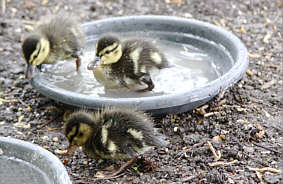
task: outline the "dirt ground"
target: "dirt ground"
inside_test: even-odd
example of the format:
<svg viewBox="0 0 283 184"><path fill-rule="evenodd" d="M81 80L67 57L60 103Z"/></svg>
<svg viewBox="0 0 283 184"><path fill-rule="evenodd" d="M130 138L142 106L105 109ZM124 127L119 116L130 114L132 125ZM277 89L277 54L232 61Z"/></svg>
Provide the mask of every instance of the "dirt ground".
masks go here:
<svg viewBox="0 0 283 184"><path fill-rule="evenodd" d="M153 1L143 0L134 1L128 0L65 0L61 1L49 0L24 0L20 1L12 0L6 0L6 10L2 6L0 21L0 136L8 136L28 141L44 147L56 155L63 161L67 157L62 154L68 145L67 141L62 132L63 121L62 116L63 106L41 95L32 88L28 81L24 80L24 72L25 64L20 51L22 35L28 31L42 16L58 12L71 12L79 16L85 22L116 16L153 14L160 15L171 15L201 20L217 25L234 33L245 43L249 51L250 61L249 69L243 79L201 108L188 112L155 118L156 127L161 128L168 137L171 143L168 147L150 151L145 156L157 165L156 171L149 172L144 163L140 163L129 169L123 177L104 181L95 181L99 183L243 183L282 183L283 160L283 142L282 105L283 101L282 88L282 22L283 2L279 0L215 0L211 1L189 0L157 0ZM87 158L79 149L66 166L73 183L94 183L94 174L105 166L112 165L111 161L101 162ZM211 143L216 152L214 156L206 141ZM220 162L215 161L221 152ZM253 168L269 168L265 170L257 170ZM277 172L281 169L281 175Z"/></svg>

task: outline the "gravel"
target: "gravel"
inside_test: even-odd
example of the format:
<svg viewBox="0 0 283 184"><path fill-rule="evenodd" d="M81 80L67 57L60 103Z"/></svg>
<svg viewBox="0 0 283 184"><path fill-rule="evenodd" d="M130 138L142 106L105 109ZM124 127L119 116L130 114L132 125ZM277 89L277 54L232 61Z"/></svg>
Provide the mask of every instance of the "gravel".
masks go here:
<svg viewBox="0 0 283 184"><path fill-rule="evenodd" d="M209 1L187 0L159 0L151 1L143 0L135 1L125 0L93 1L89 0L61 1L49 0L35 1L27 0L19 1L7 0L5 13L1 13L0 25L0 136L8 136L28 141L39 145L55 154L63 161L67 157L62 154L68 145L67 141L62 132L63 122L62 113L71 108L46 98L35 91L24 78L25 64L20 52L22 35L27 32L36 21L45 19L43 15L47 15L58 12L65 12L77 15L85 22L116 16L152 14L159 15L170 15L196 19L214 24L232 32L244 42L250 52L250 64L247 73L242 80L208 103L205 107L181 114L173 114L155 118L156 125L169 139L171 143L168 147L153 150L143 155L157 166L154 171L142 170L144 162L140 163L127 171L125 175L119 178L103 181L98 179L97 183L258 183L262 182L271 183L282 183L282 159L283 145L282 104L283 100L282 89L282 15L283 3L278 0L269 1L261 0L245 0L229 1L221 0ZM66 167L74 183L94 183L96 171L117 162L109 161L99 161L88 158L78 149ZM281 174L269 172L256 172L248 168L265 168L281 169ZM221 157L218 161L206 141L210 141L217 154L221 153Z"/></svg>

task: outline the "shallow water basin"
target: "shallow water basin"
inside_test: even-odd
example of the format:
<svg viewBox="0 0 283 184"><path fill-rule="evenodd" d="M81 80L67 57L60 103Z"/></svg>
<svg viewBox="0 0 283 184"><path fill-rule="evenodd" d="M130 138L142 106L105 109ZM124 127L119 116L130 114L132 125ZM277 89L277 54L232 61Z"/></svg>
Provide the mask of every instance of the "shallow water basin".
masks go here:
<svg viewBox="0 0 283 184"><path fill-rule="evenodd" d="M247 52L246 49L239 39L230 33L215 26L202 22L194 20L173 17L157 16L138 16L134 17L125 17L108 19L87 23L82 26L87 34L87 41L82 60L82 65L79 72L75 71L75 61L60 61L54 65L45 65L43 72L37 72L32 80L32 84L38 91L51 98L62 102L71 105L94 109L106 106L115 106L132 107L141 110L145 110L157 114L186 111L196 107L206 102L218 93L220 88L226 88L241 78L245 71L248 64ZM155 87L152 92L138 93L125 88L111 89L106 89L99 83L94 78L92 71L87 70L87 64L95 58L95 45L98 38L106 32L120 34L122 40L133 37L142 37L151 41L166 56L171 66L151 74Z"/></svg>

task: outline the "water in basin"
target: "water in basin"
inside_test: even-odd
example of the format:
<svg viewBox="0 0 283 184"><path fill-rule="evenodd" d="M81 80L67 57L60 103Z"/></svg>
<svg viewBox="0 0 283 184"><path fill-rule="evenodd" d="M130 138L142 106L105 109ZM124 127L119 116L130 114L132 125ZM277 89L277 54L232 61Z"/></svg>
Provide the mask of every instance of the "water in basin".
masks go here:
<svg viewBox="0 0 283 184"><path fill-rule="evenodd" d="M103 86L96 81L93 75L92 71L87 70L88 63L94 59L95 53L95 44L98 38L99 37L88 37L87 45L82 58L82 65L79 72L76 72L75 67L75 61L60 61L53 65L44 65L44 67L41 75L47 85L54 87L59 88L78 93L99 97L111 97L124 98L150 96L155 96L191 90L201 87L214 80L225 73L223 68L225 65L218 63L223 62L223 59L227 61L226 64L231 66L233 62L228 52L224 51L224 47L220 46L202 38L198 38L191 35L182 35L183 38L177 37L177 40L163 39L168 37L161 34L147 32L144 37L154 37L153 43L163 52L170 63L171 67L163 69L158 73L154 73L152 77L155 87L152 92L138 93L125 88L113 89L109 89L105 90ZM135 35L138 33L127 33L127 36L131 35ZM172 34L171 38L176 38ZM219 55L214 53L223 53Z"/></svg>
<svg viewBox="0 0 283 184"><path fill-rule="evenodd" d="M51 184L51 183L46 174L40 170L40 169L33 165L23 160L12 157L4 156L0 156L0 184Z"/></svg>

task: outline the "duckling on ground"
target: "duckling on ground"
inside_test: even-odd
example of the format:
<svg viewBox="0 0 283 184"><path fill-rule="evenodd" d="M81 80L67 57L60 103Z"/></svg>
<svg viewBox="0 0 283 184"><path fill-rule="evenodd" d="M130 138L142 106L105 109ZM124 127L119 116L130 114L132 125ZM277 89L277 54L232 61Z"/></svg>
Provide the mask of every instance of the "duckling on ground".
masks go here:
<svg viewBox="0 0 283 184"><path fill-rule="evenodd" d="M154 84L151 79L150 72L155 69L161 69L168 66L168 62L163 54L152 44L148 41L140 39L132 39L126 40L122 42L118 37L111 35L106 35L99 39L96 45L96 60L92 62L88 65L88 69L93 70L95 78L100 78L97 80L107 86L107 80L118 80L122 86L129 88L129 87L138 84L140 85L145 84L148 86L145 89L137 90L141 92L146 91L150 91L154 88ZM101 76L107 76L105 77L99 77Z"/></svg>
<svg viewBox="0 0 283 184"><path fill-rule="evenodd" d="M30 79L35 65L41 70L41 64L52 64L59 60L76 58L76 68L78 72L80 65L80 54L84 41L84 34L80 27L76 22L76 21L66 16L57 16L50 20L48 23L42 24L33 32L26 36L22 44L22 53L25 60L27 64L26 73L26 79Z"/></svg>
<svg viewBox="0 0 283 184"><path fill-rule="evenodd" d="M153 124L151 118L142 112L137 111L130 109L106 108L93 114L83 111L76 112L70 115L65 125L65 134L70 143L69 152L70 157L78 146L82 146L84 153L90 157L97 159L108 159L119 160L132 158L125 164L121 166L119 170L111 174L105 175L101 178L108 179L117 177L136 161L137 156L144 153L154 146L165 146L169 143L164 140L164 136L154 131Z"/></svg>

